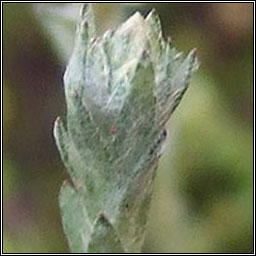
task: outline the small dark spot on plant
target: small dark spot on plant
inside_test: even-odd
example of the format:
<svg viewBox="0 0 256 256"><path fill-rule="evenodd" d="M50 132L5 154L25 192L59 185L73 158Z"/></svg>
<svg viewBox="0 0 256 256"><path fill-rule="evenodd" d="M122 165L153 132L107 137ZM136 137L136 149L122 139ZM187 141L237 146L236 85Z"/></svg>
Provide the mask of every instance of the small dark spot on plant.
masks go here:
<svg viewBox="0 0 256 256"><path fill-rule="evenodd" d="M103 222L106 221L106 218L104 213L100 213L99 217L99 221Z"/></svg>
<svg viewBox="0 0 256 256"><path fill-rule="evenodd" d="M76 89L73 91L73 95L76 100L79 96L79 94L77 90Z"/></svg>
<svg viewBox="0 0 256 256"><path fill-rule="evenodd" d="M116 134L118 130L117 129L113 124L110 129L110 130L112 134Z"/></svg>

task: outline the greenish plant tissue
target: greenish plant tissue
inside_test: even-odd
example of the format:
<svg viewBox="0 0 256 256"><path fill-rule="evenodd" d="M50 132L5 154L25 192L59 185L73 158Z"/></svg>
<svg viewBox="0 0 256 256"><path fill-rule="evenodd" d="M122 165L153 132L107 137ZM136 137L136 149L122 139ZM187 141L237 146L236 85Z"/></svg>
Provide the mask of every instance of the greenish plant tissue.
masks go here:
<svg viewBox="0 0 256 256"><path fill-rule="evenodd" d="M64 75L65 95L67 106L67 114L66 119L62 120L58 117L55 123L54 134L62 160L70 176L70 180L63 183L60 193L59 199L63 225L71 251L75 253L133 253L140 252L143 241L152 192L152 187L158 162L161 154L161 149L166 137L165 124L179 103L188 86L189 79L193 71L197 68L196 51L192 50L186 58L174 49L169 42L163 39L160 21L154 10L145 18L138 12L114 30L109 30L102 35L97 36L91 4L83 4L81 11L81 17L77 27L74 50Z"/></svg>

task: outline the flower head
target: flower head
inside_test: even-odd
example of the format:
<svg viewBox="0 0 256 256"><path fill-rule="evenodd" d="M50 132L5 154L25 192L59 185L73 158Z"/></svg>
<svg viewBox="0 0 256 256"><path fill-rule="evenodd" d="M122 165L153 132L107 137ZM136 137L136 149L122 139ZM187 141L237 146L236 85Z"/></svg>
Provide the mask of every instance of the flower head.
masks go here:
<svg viewBox="0 0 256 256"><path fill-rule="evenodd" d="M192 72L197 68L196 51L192 50L186 58L175 50L169 41L165 41L163 37L159 18L153 10L145 19L138 12L114 30L109 30L99 37L96 33L91 5L84 5L81 12L81 19L77 27L74 50L67 68L64 79L67 108L67 119L64 123L58 118L56 122L54 133L59 150L76 189L63 187L60 197L61 206L63 213L64 227L71 240L80 245L74 231L80 229L80 221L88 230L81 235L86 235L86 243L80 243L90 251L90 242L105 236L108 240L104 239L97 242L103 249L105 245L120 243L126 252L138 251L142 244L144 231L152 189L152 183L166 133L164 126L171 114L177 106L188 86L188 82ZM79 210L83 209L78 221L72 227L69 222L71 204ZM115 234L111 239L108 234ZM78 251L73 244L73 250Z"/></svg>

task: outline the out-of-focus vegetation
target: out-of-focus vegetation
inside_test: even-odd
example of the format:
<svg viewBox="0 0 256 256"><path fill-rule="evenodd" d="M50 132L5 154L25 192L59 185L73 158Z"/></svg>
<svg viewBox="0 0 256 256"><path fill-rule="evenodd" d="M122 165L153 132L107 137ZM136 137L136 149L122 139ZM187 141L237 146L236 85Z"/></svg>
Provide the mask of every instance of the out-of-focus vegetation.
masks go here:
<svg viewBox="0 0 256 256"><path fill-rule="evenodd" d="M144 248L144 252L164 252L245 253L253 253L253 3L185 3L145 4L101 4L94 4L98 21L103 30L111 26L115 26L139 9L145 15L153 6L159 11L166 37L170 34L177 49L185 52L197 46L201 67L192 80L190 87L177 111L173 115L168 125L168 142L157 173L155 190ZM42 252L68 252L67 243L62 230L58 205L58 196L60 184L66 176L52 137L52 127L55 116L65 114L65 107L62 78L66 62L72 48L72 37L75 27L77 6L64 4L42 4L36 6L28 3L3 3L3 65L4 134L3 196L4 252Z"/></svg>

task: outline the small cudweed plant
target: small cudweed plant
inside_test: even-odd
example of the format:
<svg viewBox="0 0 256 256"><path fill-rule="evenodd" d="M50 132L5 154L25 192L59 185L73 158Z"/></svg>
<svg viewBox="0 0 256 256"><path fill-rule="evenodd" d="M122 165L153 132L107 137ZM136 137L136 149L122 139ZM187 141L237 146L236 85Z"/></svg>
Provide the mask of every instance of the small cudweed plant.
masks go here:
<svg viewBox="0 0 256 256"><path fill-rule="evenodd" d="M96 33L92 8L90 4L84 4L81 10L81 18L76 31L75 47L64 77L65 91L67 106L67 116L64 122L58 117L55 123L54 132L57 145L64 163L72 181L63 183L59 197L63 226L72 252L79 253L132 253L139 252L142 246L152 192L152 186L163 143L166 137L165 124L179 103L188 86L188 81L192 73L196 68L196 51L192 50L189 55L185 58L163 39L160 21L154 10L144 19L138 12L115 30L109 30L100 37Z"/></svg>

